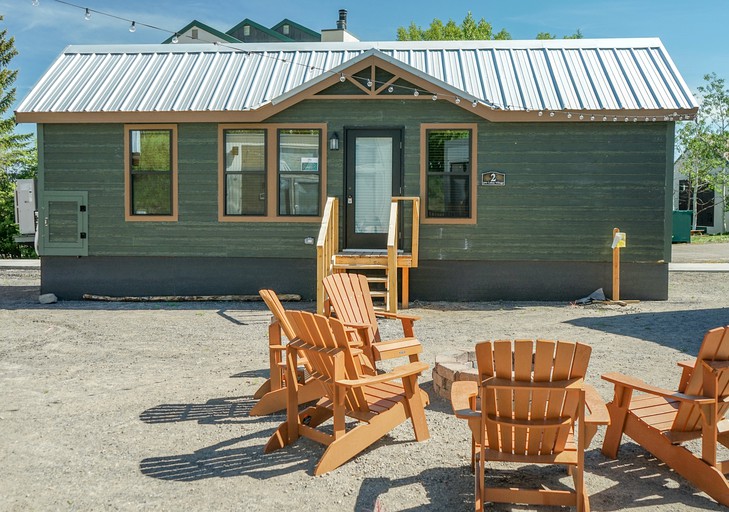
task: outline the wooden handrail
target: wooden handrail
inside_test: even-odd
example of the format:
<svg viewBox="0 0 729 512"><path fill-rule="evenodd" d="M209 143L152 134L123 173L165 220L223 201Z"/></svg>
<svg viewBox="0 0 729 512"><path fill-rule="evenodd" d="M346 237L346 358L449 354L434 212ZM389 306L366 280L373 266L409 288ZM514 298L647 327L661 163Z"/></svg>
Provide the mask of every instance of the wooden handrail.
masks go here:
<svg viewBox="0 0 729 512"><path fill-rule="evenodd" d="M412 267L418 267L419 239L420 198L416 196L398 196L391 199L393 203L398 202L411 201L412 203L411 245Z"/></svg>
<svg viewBox="0 0 729 512"><path fill-rule="evenodd" d="M398 228L398 202L393 198L391 205L387 240L388 294L386 309L392 313L397 313L397 250Z"/></svg>
<svg viewBox="0 0 729 512"><path fill-rule="evenodd" d="M323 286L323 279L332 273L332 261L334 256L339 249L339 200L335 197L328 197L324 210L316 247L317 259L317 313L324 314L324 310L325 292Z"/></svg>
<svg viewBox="0 0 729 512"><path fill-rule="evenodd" d="M418 264L420 197L392 197L387 240L388 289L387 310L392 313L397 313L397 299L398 295L397 276L398 260L399 216L399 202L412 201L411 250L411 266L416 268ZM333 273L332 268L334 256L339 250L339 200L335 197L328 197L324 210L316 245L317 263L317 312L324 315L325 293L323 286L323 279ZM407 306L408 268L403 268L403 307Z"/></svg>
<svg viewBox="0 0 729 512"><path fill-rule="evenodd" d="M399 202L412 201L411 246L411 267L418 267L419 235L420 198L415 196L398 196L392 198L390 221L388 233L388 284L389 288L388 301L388 311L395 313L397 312L397 244L399 224L398 220ZM409 268L404 265L403 270L402 295L403 293L403 307L407 309L409 290Z"/></svg>

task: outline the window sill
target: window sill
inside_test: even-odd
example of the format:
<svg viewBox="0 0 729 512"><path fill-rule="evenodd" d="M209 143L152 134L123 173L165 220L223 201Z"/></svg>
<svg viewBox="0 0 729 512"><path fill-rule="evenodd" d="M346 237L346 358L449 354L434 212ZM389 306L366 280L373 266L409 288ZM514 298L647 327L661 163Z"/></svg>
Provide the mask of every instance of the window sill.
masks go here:
<svg viewBox="0 0 729 512"><path fill-rule="evenodd" d="M270 216L219 216L218 221L222 223L304 223L321 223L321 216L276 216L278 217Z"/></svg>
<svg viewBox="0 0 729 512"><path fill-rule="evenodd" d="M125 215L125 222L178 222L178 216L176 215Z"/></svg>

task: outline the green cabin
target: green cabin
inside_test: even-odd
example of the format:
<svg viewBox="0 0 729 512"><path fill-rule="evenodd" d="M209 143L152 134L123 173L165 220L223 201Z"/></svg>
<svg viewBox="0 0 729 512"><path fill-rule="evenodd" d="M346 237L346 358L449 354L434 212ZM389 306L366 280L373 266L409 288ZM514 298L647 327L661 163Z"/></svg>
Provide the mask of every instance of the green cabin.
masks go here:
<svg viewBox="0 0 729 512"><path fill-rule="evenodd" d="M675 122L695 116L698 105L659 39L485 41L96 46L68 46L17 109L17 121L37 123L39 155L38 193L42 292L73 300L87 294L119 296L255 294L262 287L313 299L317 292L317 242L328 197L339 199L331 218L336 228L338 253L385 250L392 197L419 198L416 215L402 215L402 233L412 233L411 218L419 218L419 263L409 274L410 298L424 300L566 300L580 298L600 287L610 290L613 227L627 233L628 245L622 252L622 296L644 300L668 298ZM411 247L414 241L403 239L401 249Z"/></svg>

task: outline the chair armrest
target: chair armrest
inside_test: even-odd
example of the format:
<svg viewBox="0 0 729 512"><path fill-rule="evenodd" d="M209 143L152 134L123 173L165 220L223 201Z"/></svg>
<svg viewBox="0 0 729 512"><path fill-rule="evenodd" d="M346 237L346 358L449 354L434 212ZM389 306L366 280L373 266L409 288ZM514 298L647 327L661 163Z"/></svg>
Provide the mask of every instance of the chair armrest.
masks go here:
<svg viewBox="0 0 729 512"><path fill-rule="evenodd" d="M381 360L414 355L422 353L422 346L417 338L400 338L402 339L391 340L383 342L379 342L372 344L372 350L376 360Z"/></svg>
<svg viewBox="0 0 729 512"><path fill-rule="evenodd" d="M417 316L404 314L387 312L383 311L375 311L375 316L385 318L395 319L403 321L414 322L421 319L421 317Z"/></svg>
<svg viewBox="0 0 729 512"><path fill-rule="evenodd" d="M357 347L361 347L366 344L370 343L369 338L370 337L369 333L370 325L363 323L343 323L346 333L348 334L350 346ZM353 337L349 335L355 333L359 333L358 335Z"/></svg>
<svg viewBox="0 0 729 512"><path fill-rule="evenodd" d="M394 380L419 374L426 370L430 366L424 362L414 362L401 366L395 368L389 372L373 376L365 376L355 380L345 379L335 381L335 384L344 386L350 388L360 387Z"/></svg>
<svg viewBox="0 0 729 512"><path fill-rule="evenodd" d="M711 361L703 360L702 365L709 368L711 372L720 375L729 370L729 361Z"/></svg>
<svg viewBox="0 0 729 512"><path fill-rule="evenodd" d="M619 373L612 372L607 374L602 375L602 379L617 385L624 386L632 389L650 394L674 399L679 401L704 405L713 403L714 399L701 396L685 395L685 394L652 386L637 378L623 375Z"/></svg>
<svg viewBox="0 0 729 512"><path fill-rule="evenodd" d="M345 327L349 330L353 330L366 329L370 328L370 324L369 323L347 322L342 322Z"/></svg>
<svg viewBox="0 0 729 512"><path fill-rule="evenodd" d="M604 401L595 388L592 385L586 384L584 385L586 406L590 414L585 417L585 424L604 425L610 425L610 419L609 412Z"/></svg>
<svg viewBox="0 0 729 512"><path fill-rule="evenodd" d="M685 369L687 368L692 370L695 366L696 361L695 359L693 360L683 361L677 362L677 365Z"/></svg>
<svg viewBox="0 0 729 512"><path fill-rule="evenodd" d="M451 392L451 403L455 417L462 419L468 419L474 417L480 417L481 414L473 409L471 404L475 401L475 398L478 394L478 384L473 381L456 381L452 383Z"/></svg>

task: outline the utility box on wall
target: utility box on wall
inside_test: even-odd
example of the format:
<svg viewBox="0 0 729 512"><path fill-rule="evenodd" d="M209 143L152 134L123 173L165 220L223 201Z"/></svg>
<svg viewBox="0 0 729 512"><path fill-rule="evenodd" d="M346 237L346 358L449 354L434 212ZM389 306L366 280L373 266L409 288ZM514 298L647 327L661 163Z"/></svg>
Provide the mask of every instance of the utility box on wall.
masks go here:
<svg viewBox="0 0 729 512"><path fill-rule="evenodd" d="M691 243L691 229L693 213L691 210L673 210L673 211L672 243Z"/></svg>
<svg viewBox="0 0 729 512"><path fill-rule="evenodd" d="M36 230L36 188L34 179L20 179L16 181L15 196L15 221L19 226L19 234L22 236L34 235Z"/></svg>

